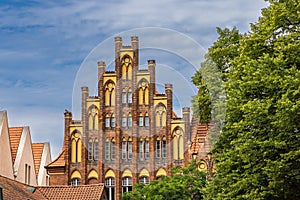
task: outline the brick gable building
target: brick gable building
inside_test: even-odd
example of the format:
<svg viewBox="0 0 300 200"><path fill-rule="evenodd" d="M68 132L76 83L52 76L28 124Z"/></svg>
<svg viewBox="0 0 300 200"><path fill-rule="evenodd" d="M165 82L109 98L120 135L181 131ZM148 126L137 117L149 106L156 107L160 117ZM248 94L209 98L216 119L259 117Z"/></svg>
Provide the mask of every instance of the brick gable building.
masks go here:
<svg viewBox="0 0 300 200"><path fill-rule="evenodd" d="M65 125L64 130L64 142L61 154L51 163L46 167L50 176L50 185L71 185L105 183L108 199L120 199L123 192L131 191L135 183L148 183L165 175L170 175L170 167L183 166L192 157L190 149L191 131L190 108L182 108L183 118L178 118L173 111L172 96L172 84L165 84L165 94L158 94L156 89L155 74L156 60L148 60L148 69L139 70L139 43L137 37L131 37L131 46L123 46L121 37L115 37L115 71L106 71L106 64L102 61L98 62L98 96L90 96L88 87L82 87L82 107L81 120L74 120L70 111L66 110L64 114Z"/></svg>

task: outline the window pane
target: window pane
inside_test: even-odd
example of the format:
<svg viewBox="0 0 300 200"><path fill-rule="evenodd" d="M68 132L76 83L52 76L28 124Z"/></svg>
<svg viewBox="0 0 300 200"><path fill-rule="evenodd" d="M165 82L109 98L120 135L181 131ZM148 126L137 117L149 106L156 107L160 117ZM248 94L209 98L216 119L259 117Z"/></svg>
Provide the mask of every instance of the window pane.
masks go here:
<svg viewBox="0 0 300 200"><path fill-rule="evenodd" d="M98 144L100 144L98 142L94 142L94 159L95 161L99 160L99 148Z"/></svg>
<svg viewBox="0 0 300 200"><path fill-rule="evenodd" d="M162 157L165 158L166 158L167 151L166 148L166 140L163 140L162 143Z"/></svg>
<svg viewBox="0 0 300 200"><path fill-rule="evenodd" d="M140 159L143 159L144 155L143 156L144 152L144 145L143 141L140 141L139 144L139 155Z"/></svg>
<svg viewBox="0 0 300 200"><path fill-rule="evenodd" d="M107 117L105 119L105 127L108 128L110 127L110 119L111 118Z"/></svg>
<svg viewBox="0 0 300 200"><path fill-rule="evenodd" d="M139 116L139 126L142 127L143 125L143 116Z"/></svg>
<svg viewBox="0 0 300 200"><path fill-rule="evenodd" d="M126 104L126 93L124 92L122 92L122 104Z"/></svg>
<svg viewBox="0 0 300 200"><path fill-rule="evenodd" d="M161 157L161 153L160 140L156 140L156 158L160 158Z"/></svg>
<svg viewBox="0 0 300 200"><path fill-rule="evenodd" d="M111 145L111 159L114 160L115 160L115 142L112 142Z"/></svg>
<svg viewBox="0 0 300 200"><path fill-rule="evenodd" d="M149 182L149 177L142 177L139 179L139 183L148 184L149 184L150 180Z"/></svg>
<svg viewBox="0 0 300 200"><path fill-rule="evenodd" d="M145 144L145 159L149 159L149 141L146 141Z"/></svg>
<svg viewBox="0 0 300 200"><path fill-rule="evenodd" d="M122 159L126 159L126 141L123 141L122 144Z"/></svg>
<svg viewBox="0 0 300 200"><path fill-rule="evenodd" d="M128 103L128 104L132 104L132 93L130 92L128 92L128 101L127 99Z"/></svg>
<svg viewBox="0 0 300 200"><path fill-rule="evenodd" d="M130 117L132 116L128 117L128 127L132 127L132 117Z"/></svg>
<svg viewBox="0 0 300 200"><path fill-rule="evenodd" d="M109 160L110 158L110 144L108 143L111 143L107 141L106 143L105 141L105 160Z"/></svg>
<svg viewBox="0 0 300 200"><path fill-rule="evenodd" d="M90 162L93 158L93 153L92 150L93 152L92 142L88 142L88 159Z"/></svg>
<svg viewBox="0 0 300 200"><path fill-rule="evenodd" d="M112 117L111 120L111 125L113 129L115 126L115 117Z"/></svg>
<svg viewBox="0 0 300 200"><path fill-rule="evenodd" d="M132 159L132 143L130 140L128 143L128 159Z"/></svg>
<svg viewBox="0 0 300 200"><path fill-rule="evenodd" d="M127 119L126 117L122 117L122 127L126 127Z"/></svg>
<svg viewBox="0 0 300 200"><path fill-rule="evenodd" d="M145 126L148 127L149 127L149 117L147 116L145 116Z"/></svg>

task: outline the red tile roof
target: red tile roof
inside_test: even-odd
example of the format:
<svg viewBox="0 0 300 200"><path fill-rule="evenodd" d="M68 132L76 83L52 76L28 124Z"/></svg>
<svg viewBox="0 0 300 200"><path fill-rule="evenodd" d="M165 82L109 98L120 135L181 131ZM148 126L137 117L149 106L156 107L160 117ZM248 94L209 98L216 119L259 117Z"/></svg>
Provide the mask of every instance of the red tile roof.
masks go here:
<svg viewBox="0 0 300 200"><path fill-rule="evenodd" d="M66 199L73 200L100 200L103 194L104 189L104 185L102 184L94 184L92 185L69 186L54 186L38 187L38 189L47 199L54 200L68 200Z"/></svg>
<svg viewBox="0 0 300 200"><path fill-rule="evenodd" d="M210 127L210 125L203 124L199 124L199 119L194 118L192 121L192 143L190 149L190 154L205 155L209 152L212 146L208 138L208 131Z"/></svg>
<svg viewBox="0 0 300 200"><path fill-rule="evenodd" d="M65 166L65 155L64 157L65 153L65 150L63 150L57 158L46 166L49 167L56 167Z"/></svg>
<svg viewBox="0 0 300 200"><path fill-rule="evenodd" d="M15 160L18 148L20 142L21 134L22 136L23 127L12 127L14 128L9 128L9 133L11 148L11 150L13 162L14 164Z"/></svg>
<svg viewBox="0 0 300 200"><path fill-rule="evenodd" d="M12 199L18 200L21 199L40 200L48 199L44 197L40 191L33 187L16 181L2 176L0 174L0 186L2 187L3 193L3 199L11 200Z"/></svg>
<svg viewBox="0 0 300 200"><path fill-rule="evenodd" d="M39 171L41 162L42 155L44 147L44 143L33 143L32 146L32 148L34 160L36 175L38 176Z"/></svg>

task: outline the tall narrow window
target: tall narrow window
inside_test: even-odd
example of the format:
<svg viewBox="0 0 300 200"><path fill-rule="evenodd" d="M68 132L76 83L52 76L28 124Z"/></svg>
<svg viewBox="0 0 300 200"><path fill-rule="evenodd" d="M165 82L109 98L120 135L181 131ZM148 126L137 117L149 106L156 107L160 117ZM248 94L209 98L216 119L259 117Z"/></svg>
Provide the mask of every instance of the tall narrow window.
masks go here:
<svg viewBox="0 0 300 200"><path fill-rule="evenodd" d="M111 127L114 128L115 128L115 117L116 116L112 115L111 120Z"/></svg>
<svg viewBox="0 0 300 200"><path fill-rule="evenodd" d="M125 88L122 92L122 104L126 104L126 93Z"/></svg>
<svg viewBox="0 0 300 200"><path fill-rule="evenodd" d="M166 138L164 137L162 141L162 158L166 158L167 152L167 147Z"/></svg>
<svg viewBox="0 0 300 200"><path fill-rule="evenodd" d="M115 200L115 182L114 178L110 177L110 178L105 179L105 187L107 188L106 192L107 190L107 196L108 200Z"/></svg>
<svg viewBox="0 0 300 200"><path fill-rule="evenodd" d="M72 134L71 139L72 142L71 143L72 150L71 153L71 162L74 163L81 162L81 154L82 146L82 142L80 138L80 133L76 132Z"/></svg>
<svg viewBox="0 0 300 200"><path fill-rule="evenodd" d="M161 147L160 143L161 143L159 138L157 138L156 143L156 158L160 158L161 156Z"/></svg>
<svg viewBox="0 0 300 200"><path fill-rule="evenodd" d="M105 160L109 160L110 158L110 141L107 139L105 143Z"/></svg>
<svg viewBox="0 0 300 200"><path fill-rule="evenodd" d="M122 159L126 159L126 142L125 137L122 142Z"/></svg>
<svg viewBox="0 0 300 200"><path fill-rule="evenodd" d="M115 160L115 139L113 138L111 142L111 159L114 160Z"/></svg>
<svg viewBox="0 0 300 200"><path fill-rule="evenodd" d="M149 142L147 139L145 142L145 159L148 160L149 158L150 151L149 146Z"/></svg>
<svg viewBox="0 0 300 200"><path fill-rule="evenodd" d="M115 84L112 82L110 82L106 84L105 91L105 106L114 106L115 104Z"/></svg>
<svg viewBox="0 0 300 200"><path fill-rule="evenodd" d="M127 100L129 107L132 103L132 93L130 88L127 94Z"/></svg>
<svg viewBox="0 0 300 200"><path fill-rule="evenodd" d="M127 192L132 191L132 178L130 177L126 177L122 179L122 193L123 193Z"/></svg>
<svg viewBox="0 0 300 200"><path fill-rule="evenodd" d="M132 142L131 137L128 142L128 159L132 159Z"/></svg>
<svg viewBox="0 0 300 200"><path fill-rule="evenodd" d="M122 58L121 65L122 63L122 79L125 80L132 80L132 60L130 56L126 55Z"/></svg>
<svg viewBox="0 0 300 200"><path fill-rule="evenodd" d="M130 113L128 116L128 126L129 128L132 127L132 115Z"/></svg>
<svg viewBox="0 0 300 200"><path fill-rule="evenodd" d="M98 139L95 139L94 142L94 160L97 161L99 160L99 143Z"/></svg>
<svg viewBox="0 0 300 200"><path fill-rule="evenodd" d="M144 126L144 118L142 114L142 112L139 116L139 125L140 127Z"/></svg>
<svg viewBox="0 0 300 200"><path fill-rule="evenodd" d="M145 115L145 127L149 127L149 117L147 112Z"/></svg>
<svg viewBox="0 0 300 200"><path fill-rule="evenodd" d="M127 118L125 114L123 114L122 119L122 127L126 127L127 125Z"/></svg>
<svg viewBox="0 0 300 200"><path fill-rule="evenodd" d="M88 161L92 161L93 159L93 142L91 138L88 143Z"/></svg>
<svg viewBox="0 0 300 200"><path fill-rule="evenodd" d="M108 128L110 127L110 117L107 113L105 120L105 127Z"/></svg>
<svg viewBox="0 0 300 200"><path fill-rule="evenodd" d="M156 127L165 127L166 125L166 110L164 106L162 105L161 105L157 107L156 110Z"/></svg>
<svg viewBox="0 0 300 200"><path fill-rule="evenodd" d="M144 158L144 144L143 140L140 140L139 143L139 158L142 159Z"/></svg>

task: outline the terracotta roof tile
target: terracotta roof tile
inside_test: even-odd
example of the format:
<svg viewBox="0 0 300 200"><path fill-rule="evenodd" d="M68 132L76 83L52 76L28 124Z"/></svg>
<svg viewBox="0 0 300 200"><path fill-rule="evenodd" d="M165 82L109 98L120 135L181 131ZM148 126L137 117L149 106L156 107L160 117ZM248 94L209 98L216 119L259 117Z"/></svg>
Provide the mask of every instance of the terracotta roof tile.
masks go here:
<svg viewBox="0 0 300 200"><path fill-rule="evenodd" d="M75 200L100 200L104 190L104 185L102 184L92 184L94 185L90 185L70 186L54 186L38 187L38 189L47 199L54 200L68 200L66 199Z"/></svg>
<svg viewBox="0 0 300 200"><path fill-rule="evenodd" d="M44 147L44 143L33 143L32 145L32 149L34 158L35 169L37 177L38 176L41 160Z"/></svg>
<svg viewBox="0 0 300 200"><path fill-rule="evenodd" d="M15 200L24 199L37 200L41 200L48 199L44 197L41 192L37 190L33 187L16 181L2 176L0 174L0 185L3 189L3 199L17 199Z"/></svg>
<svg viewBox="0 0 300 200"><path fill-rule="evenodd" d="M11 148L13 163L14 163L16 156L19 144L23 129L23 127L11 127L13 128L9 128L9 133Z"/></svg>
<svg viewBox="0 0 300 200"><path fill-rule="evenodd" d="M65 151L64 149L57 158L46 166L49 167L54 167L65 166L65 159L64 155Z"/></svg>
<svg viewBox="0 0 300 200"><path fill-rule="evenodd" d="M200 124L199 125L198 119L194 118L193 117L192 124L192 143L190 149L190 154L198 154L196 155L202 154L206 154L210 150L212 146L208 139L208 132L210 125Z"/></svg>

